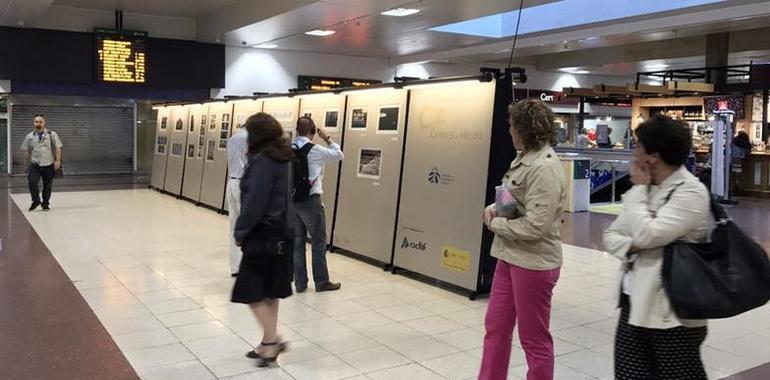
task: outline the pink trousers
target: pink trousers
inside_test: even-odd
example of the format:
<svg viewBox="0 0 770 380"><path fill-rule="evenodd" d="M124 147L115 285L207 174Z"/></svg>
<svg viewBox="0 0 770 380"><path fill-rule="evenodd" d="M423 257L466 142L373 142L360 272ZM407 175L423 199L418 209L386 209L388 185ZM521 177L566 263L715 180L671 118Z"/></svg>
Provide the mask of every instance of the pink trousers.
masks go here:
<svg viewBox="0 0 770 380"><path fill-rule="evenodd" d="M518 333L521 345L525 351L528 368L527 380L552 380L554 371L554 353L553 340L549 330L552 293L560 274L560 269L541 271L529 270L498 260L494 276L490 298L485 320L486 331L481 368L479 376L479 380L505 380L508 376L509 363L512 347L512 337L515 325L519 322Z"/></svg>

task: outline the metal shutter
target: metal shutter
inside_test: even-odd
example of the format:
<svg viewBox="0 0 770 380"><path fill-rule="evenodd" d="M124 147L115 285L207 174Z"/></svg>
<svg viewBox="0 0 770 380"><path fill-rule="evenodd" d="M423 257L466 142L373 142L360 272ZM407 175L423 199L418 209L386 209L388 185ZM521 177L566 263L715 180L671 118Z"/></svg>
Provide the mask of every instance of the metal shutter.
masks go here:
<svg viewBox="0 0 770 380"><path fill-rule="evenodd" d="M134 107L120 106L102 107L49 105L43 106L22 104L12 106L11 135L11 148L13 152L13 174L23 174L23 165L25 152L21 151L20 147L26 135L33 130L33 119L36 114L45 114L47 128L58 134L64 146L62 159L65 173L69 175L86 174L124 174L133 172L134 132Z"/></svg>

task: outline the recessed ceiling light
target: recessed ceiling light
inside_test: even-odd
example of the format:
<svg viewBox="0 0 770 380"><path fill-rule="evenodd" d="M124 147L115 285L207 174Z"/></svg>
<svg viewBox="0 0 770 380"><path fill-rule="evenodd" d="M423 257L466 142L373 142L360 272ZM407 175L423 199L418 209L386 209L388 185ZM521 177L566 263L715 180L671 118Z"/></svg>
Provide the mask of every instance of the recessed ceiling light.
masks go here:
<svg viewBox="0 0 770 380"><path fill-rule="evenodd" d="M255 48L264 49L273 49L278 47L278 45L277 44L267 43L263 43L265 44L260 44L252 46Z"/></svg>
<svg viewBox="0 0 770 380"><path fill-rule="evenodd" d="M664 69L670 67L670 65L661 63L657 63L659 64L649 64L645 65L645 69L650 70L660 69Z"/></svg>
<svg viewBox="0 0 770 380"><path fill-rule="evenodd" d="M575 74L588 74L591 72L590 71L582 69L580 69L576 67L566 67L568 68L564 68L558 69L561 71L566 73Z"/></svg>
<svg viewBox="0 0 770 380"><path fill-rule="evenodd" d="M315 29L307 32L304 34L315 36L319 36L323 37L332 35L336 33L336 31L332 30Z"/></svg>
<svg viewBox="0 0 770 380"><path fill-rule="evenodd" d="M397 17L402 17L412 15L420 12L421 11L417 9L407 8L396 8L380 13L383 15Z"/></svg>

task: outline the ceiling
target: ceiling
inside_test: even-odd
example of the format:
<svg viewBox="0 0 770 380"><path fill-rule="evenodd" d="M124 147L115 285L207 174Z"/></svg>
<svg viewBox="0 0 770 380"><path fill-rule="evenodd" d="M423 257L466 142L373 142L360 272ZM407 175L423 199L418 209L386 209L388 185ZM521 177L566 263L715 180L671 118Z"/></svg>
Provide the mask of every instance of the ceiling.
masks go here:
<svg viewBox="0 0 770 380"><path fill-rule="evenodd" d="M434 27L518 9L519 1L511 0L215 0L0 0L0 25L26 26L72 30L79 19L77 11L83 12L81 31L91 31L94 25L87 25L88 15L102 11L103 17L94 22L108 23L115 9L120 9L138 19L144 16L151 18L173 18L184 24L176 35L187 33L189 39L238 46L252 46L265 43L275 44L281 50L386 58L393 64L429 61L466 63L481 65L506 65L510 54L511 38L491 38L430 31ZM653 63L666 64L670 68L700 66L704 65L705 34L731 31L731 62L770 61L770 38L770 0L729 0L703 6L521 35L517 40L514 63L544 70L558 70L567 67L588 71L594 74L629 76ZM405 17L387 17L379 13L397 7L416 8L420 13ZM162 35L172 24L147 23L151 35ZM335 30L335 34L329 37L308 36L304 32L317 28ZM557 4L560 0L524 0L524 7L529 8L551 3ZM75 21L67 23L50 23L63 13ZM667 0L685 2L690 0Z"/></svg>

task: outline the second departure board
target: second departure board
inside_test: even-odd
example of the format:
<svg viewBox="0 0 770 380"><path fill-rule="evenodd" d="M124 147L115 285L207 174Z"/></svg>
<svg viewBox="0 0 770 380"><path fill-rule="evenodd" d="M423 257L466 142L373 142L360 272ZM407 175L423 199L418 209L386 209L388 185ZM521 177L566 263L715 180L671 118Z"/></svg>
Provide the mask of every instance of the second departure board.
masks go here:
<svg viewBox="0 0 770 380"><path fill-rule="evenodd" d="M97 28L95 32L96 54L96 77L98 82L115 83L131 83L142 84L146 82L146 48L148 36L146 32L105 29Z"/></svg>

